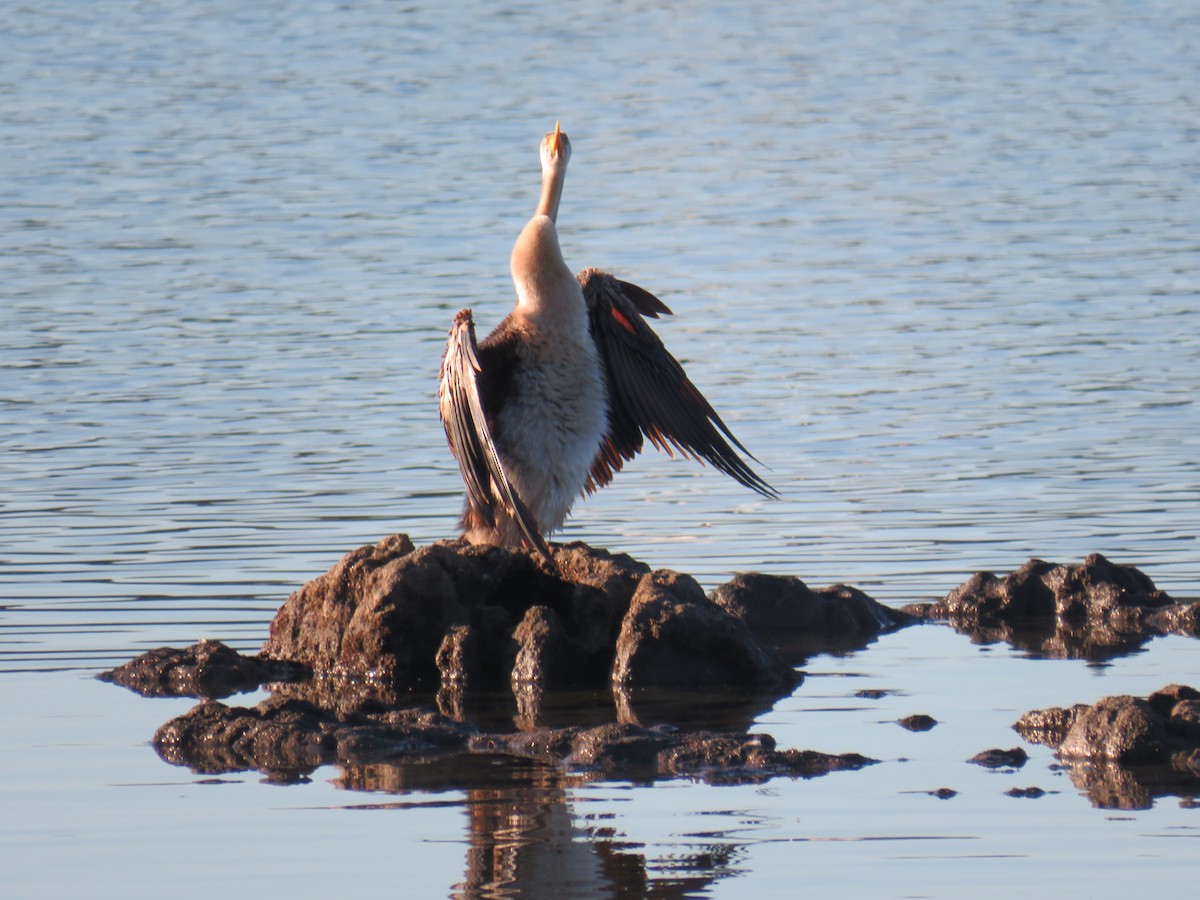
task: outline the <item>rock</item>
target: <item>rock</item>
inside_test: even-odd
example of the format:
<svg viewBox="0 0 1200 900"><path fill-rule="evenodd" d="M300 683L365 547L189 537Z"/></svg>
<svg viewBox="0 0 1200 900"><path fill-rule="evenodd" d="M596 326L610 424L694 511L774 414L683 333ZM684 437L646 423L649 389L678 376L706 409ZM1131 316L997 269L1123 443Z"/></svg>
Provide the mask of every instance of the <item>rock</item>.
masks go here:
<svg viewBox="0 0 1200 900"><path fill-rule="evenodd" d="M914 714L901 719L897 720L897 724L910 731L917 732L929 731L938 724L937 720L926 714Z"/></svg>
<svg viewBox="0 0 1200 900"><path fill-rule="evenodd" d="M568 636L557 614L550 608L541 605L530 607L513 634L518 648L511 674L514 690L524 686L533 686L543 690L570 687L582 680L575 668L575 662L585 655L579 643Z"/></svg>
<svg viewBox="0 0 1200 900"><path fill-rule="evenodd" d="M795 659L820 652L843 652L864 647L879 635L918 621L912 615L884 606L854 587L839 584L813 591L798 578L757 573L741 573L711 593L712 601L746 624L759 640Z"/></svg>
<svg viewBox="0 0 1200 900"><path fill-rule="evenodd" d="M1104 697L1092 706L1086 708L1078 715L1057 751L1059 756L1066 759L1096 759L1111 760L1123 763L1161 762L1168 761L1172 747L1162 717L1157 715L1146 700L1126 695Z"/></svg>
<svg viewBox="0 0 1200 900"><path fill-rule="evenodd" d="M1004 793L1008 796L1019 798L1037 799L1045 795L1046 792L1040 788L1035 786L1024 788L1013 787Z"/></svg>
<svg viewBox="0 0 1200 900"><path fill-rule="evenodd" d="M950 799L957 796L957 791L946 787L943 787L930 792L935 798L945 800Z"/></svg>
<svg viewBox="0 0 1200 900"><path fill-rule="evenodd" d="M1043 656L1102 660L1133 651L1154 635L1172 633L1200 637L1200 602L1180 603L1156 588L1150 578L1133 566L1115 564L1098 554L1091 554L1079 565L1061 565L1034 559L1003 578L987 572L977 573L937 603L916 604L904 607L904 611L924 619L948 620L954 628L983 644L1001 640Z"/></svg>
<svg viewBox="0 0 1200 900"><path fill-rule="evenodd" d="M1024 714L1013 727L1026 741L1056 748L1062 744L1076 719L1087 707L1082 703L1069 708L1052 708L1031 711Z"/></svg>
<svg viewBox="0 0 1200 900"><path fill-rule="evenodd" d="M297 660L317 671L372 678L404 685L435 684L439 677L435 660L451 627L471 624L471 608L486 602L504 610L525 593L563 593L562 584L527 555L490 547L435 545L417 550L405 535L397 535L345 555L331 570L293 593L276 614L262 652L266 658Z"/></svg>
<svg viewBox="0 0 1200 900"><path fill-rule="evenodd" d="M147 697L186 696L210 699L225 697L235 693L253 690L270 681L287 681L305 677L308 673L301 667L286 663L243 656L219 641L203 640L191 646L181 649L163 647L149 651L114 669L97 675L98 679L120 685Z"/></svg>
<svg viewBox="0 0 1200 900"><path fill-rule="evenodd" d="M1028 755L1022 748L1016 747L1008 750L998 749L993 749L982 751L968 760L968 762L991 769L1008 768L1016 769L1022 767L1028 760Z"/></svg>
<svg viewBox="0 0 1200 900"><path fill-rule="evenodd" d="M770 735L682 731L672 728L615 724L480 735L474 727L423 708L376 708L370 703L359 711L337 714L295 698L272 697L252 708L232 707L210 700L163 725L154 736L153 745L165 761L207 774L258 769L279 782L295 779L333 762L357 773L352 780L376 785L386 779L384 765L401 765L408 781L421 780L419 766L438 766L449 757L483 754L521 757L597 776L642 779L689 777L716 783L758 783L777 776L812 778L833 771L859 769L876 761L857 754L834 755L802 750L778 751ZM457 761L450 772L438 776L448 788L455 785L455 771L471 772L472 766Z"/></svg>
<svg viewBox="0 0 1200 900"><path fill-rule="evenodd" d="M1156 589L1149 577L1132 566L1114 564L1099 554L1091 554L1079 565L1061 565L1033 559L1003 579L991 573L979 573L947 595L942 605L947 615L980 620L1047 617L1056 616L1071 619L1098 618L1119 608L1133 609L1138 607L1158 609L1171 603L1169 596Z"/></svg>
<svg viewBox="0 0 1200 900"><path fill-rule="evenodd" d="M582 770L609 777L635 778L678 777L698 778L711 783L758 783L777 776L810 778L836 771L859 769L878 761L856 754L826 754L815 751L778 750L770 735L705 732L687 732L665 727L647 727L625 724L611 724L587 729L564 729L512 735L482 735L472 740L473 749L489 752L503 752L561 764L573 770Z"/></svg>
<svg viewBox="0 0 1200 900"><path fill-rule="evenodd" d="M327 573L292 594L274 619L263 657L301 661L322 675L382 682L403 689L443 686L460 692L511 686L528 699L540 691L577 687L637 686L678 684L788 691L800 681L790 666L756 640L744 626L708 600L690 577L660 573L648 582L649 569L641 562L576 543L556 548L553 570L528 551L447 542L417 549L407 537L399 535L348 554Z"/></svg>
<svg viewBox="0 0 1200 900"><path fill-rule="evenodd" d="M1073 782L1100 807L1133 809L1149 807L1155 795L1163 793L1194 793L1200 789L1200 731L1194 725L1200 693L1184 685L1170 685L1144 698L1122 695L1105 697L1091 705L1030 711L1013 726L1026 740L1051 746L1067 766Z"/></svg>
<svg viewBox="0 0 1200 900"><path fill-rule="evenodd" d="M612 672L612 683L625 687L686 686L696 690L737 685L783 693L790 692L802 679L783 659L756 640L745 624L708 599L692 577L667 570L660 570L643 577L633 597L618 636Z"/></svg>
<svg viewBox="0 0 1200 900"><path fill-rule="evenodd" d="M464 748L475 729L424 709L362 711L341 716L301 700L274 696L251 708L231 707L216 701L207 701L160 727L152 740L156 750L167 761L205 774L258 769L265 772L308 772L330 762L350 763L384 760L455 748Z"/></svg>

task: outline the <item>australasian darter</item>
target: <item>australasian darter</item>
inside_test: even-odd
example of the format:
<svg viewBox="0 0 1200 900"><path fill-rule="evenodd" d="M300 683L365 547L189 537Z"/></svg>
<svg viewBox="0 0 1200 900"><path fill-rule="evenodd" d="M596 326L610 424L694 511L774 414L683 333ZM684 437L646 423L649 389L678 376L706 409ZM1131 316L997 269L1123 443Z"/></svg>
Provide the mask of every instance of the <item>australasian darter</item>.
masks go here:
<svg viewBox="0 0 1200 900"><path fill-rule="evenodd" d="M592 267L574 275L563 260L555 225L572 144L558 124L541 142L542 189L536 210L516 241L510 261L518 302L505 319L483 341L476 342L471 309L456 314L440 372L439 407L449 444L467 488L462 537L474 543L533 546L552 560L544 538L561 526L576 498L607 485L621 468L642 449L644 437L669 454L674 450L710 464L762 495L773 499L778 493L748 466L729 443L750 456L644 320L672 312L650 292Z"/></svg>

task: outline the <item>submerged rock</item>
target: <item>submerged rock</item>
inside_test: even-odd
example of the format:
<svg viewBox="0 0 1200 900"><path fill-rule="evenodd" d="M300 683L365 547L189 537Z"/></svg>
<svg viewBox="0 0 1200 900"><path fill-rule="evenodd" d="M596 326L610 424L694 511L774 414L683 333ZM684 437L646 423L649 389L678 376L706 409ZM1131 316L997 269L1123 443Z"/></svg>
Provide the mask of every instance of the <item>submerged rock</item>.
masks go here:
<svg viewBox="0 0 1200 900"><path fill-rule="evenodd" d="M923 619L945 620L980 643L1003 641L1041 656L1101 660L1131 652L1155 635L1174 634L1200 637L1200 601L1178 602L1154 586L1150 578L1133 566L1115 564L1098 554L1090 555L1079 565L1061 565L1034 559L1004 578L988 572L977 573L937 603L913 604L903 610Z"/></svg>
<svg viewBox="0 0 1200 900"><path fill-rule="evenodd" d="M1014 769L1021 768L1028 760L1028 756L1025 750L1019 746L1007 750L996 748L983 751L970 758L968 762L990 769L999 769L1003 768Z"/></svg>
<svg viewBox="0 0 1200 900"><path fill-rule="evenodd" d="M163 647L149 651L112 670L98 674L97 679L117 684L148 697L185 696L212 699L252 690L267 682L296 680L307 676L306 669L288 662L265 660L240 654L219 641L203 640L183 649Z"/></svg>
<svg viewBox="0 0 1200 900"><path fill-rule="evenodd" d="M1023 788L1013 787L1004 793L1007 795L1015 798L1038 799L1045 795L1047 791L1035 786Z"/></svg>
<svg viewBox="0 0 1200 900"><path fill-rule="evenodd" d="M1123 695L1105 697L1091 705L1030 711L1013 726L1028 742L1049 745L1070 769L1072 780L1100 806L1123 808L1146 808L1157 793L1190 792L1200 791L1200 730L1197 726L1200 692L1184 685L1170 685L1145 698Z"/></svg>
<svg viewBox="0 0 1200 900"><path fill-rule="evenodd" d="M506 753L554 762L608 776L653 778L693 777L713 783L756 783L778 776L810 778L836 771L859 769L878 761L858 754L826 754L815 751L778 750L771 735L682 731L665 727L648 727L626 724L613 724L585 729L573 728L507 735L482 735L472 740L473 749Z"/></svg>
<svg viewBox="0 0 1200 900"><path fill-rule="evenodd" d="M331 762L348 768L434 762L450 755L479 754L527 758L579 773L622 778L697 778L714 783L756 783L778 776L811 778L834 771L859 769L876 761L858 754L825 754L814 751L777 750L770 735L684 731L664 726L651 728L619 724L488 734L424 708L365 708L341 715L294 698L274 696L251 708L232 707L210 700L161 726L152 741L163 760L206 775L258 769L276 780L293 780Z"/></svg>
<svg viewBox="0 0 1200 900"><path fill-rule="evenodd" d="M153 737L153 745L165 761L207 774L249 770L277 773L310 772L318 766L334 762L349 764L392 759L464 747L475 729L425 709L366 709L341 715L307 702L276 695L251 708L233 707L210 700L161 726Z"/></svg>

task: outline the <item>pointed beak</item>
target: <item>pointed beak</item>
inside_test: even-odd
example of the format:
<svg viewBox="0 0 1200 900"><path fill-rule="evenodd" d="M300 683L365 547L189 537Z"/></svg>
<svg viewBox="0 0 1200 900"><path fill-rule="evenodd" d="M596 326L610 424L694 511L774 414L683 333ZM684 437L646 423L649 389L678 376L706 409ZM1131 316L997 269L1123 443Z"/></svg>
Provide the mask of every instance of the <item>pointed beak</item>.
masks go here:
<svg viewBox="0 0 1200 900"><path fill-rule="evenodd" d="M563 144L563 136L561 131L560 122L556 120L555 131L547 136L548 145L551 157L557 157L562 154Z"/></svg>

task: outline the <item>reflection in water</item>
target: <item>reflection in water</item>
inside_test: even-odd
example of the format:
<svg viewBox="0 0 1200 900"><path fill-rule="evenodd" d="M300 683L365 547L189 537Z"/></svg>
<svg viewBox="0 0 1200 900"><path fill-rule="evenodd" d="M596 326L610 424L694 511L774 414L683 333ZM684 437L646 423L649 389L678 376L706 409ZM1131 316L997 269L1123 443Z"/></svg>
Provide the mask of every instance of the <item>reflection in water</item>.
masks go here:
<svg viewBox="0 0 1200 900"><path fill-rule="evenodd" d="M667 866L646 858L641 844L622 840L612 821L582 825L572 803L571 788L584 780L536 762L500 757L467 756L411 763L346 766L333 783L348 790L393 793L463 791L467 820L467 849L462 882L453 886L451 897L468 899L523 896L589 898L645 896L667 898L689 896L720 878L736 873L729 863L742 849L737 844L716 844L672 858Z"/></svg>
<svg viewBox="0 0 1200 900"><path fill-rule="evenodd" d="M456 897L565 896L577 897L684 896L736 871L729 863L739 847L717 843L694 853L671 857L663 874L640 851L640 845L622 841L610 821L599 827L580 828L573 806L571 789L601 777L646 781L682 775L719 783L752 783L780 775L809 778L839 769L860 768L873 762L852 753L836 757L809 751L777 751L770 735L744 733L754 710L770 707L768 701L717 695L703 711L695 696L681 692L625 691L618 700L602 692L546 693L529 691L486 699L481 694L435 698L454 717L426 708L397 705L398 694L376 685L360 685L358 693L321 678L309 683L278 684L270 697L249 709L208 700L160 727L153 742L164 761L209 774L256 769L278 785L305 782L321 766L336 762L342 773L332 782L345 790L394 794L461 792L468 819L468 848L463 881L454 888ZM648 727L617 719L635 708L664 720L692 724ZM460 714L468 707L498 730L483 734ZM372 808L413 805L373 803ZM558 721L567 727L543 727Z"/></svg>
<svg viewBox="0 0 1200 900"><path fill-rule="evenodd" d="M1107 623L1073 622L1062 619L1041 618L1015 622L982 624L951 620L950 624L956 632L968 636L973 643L982 645L1005 643L1036 658L1085 660L1091 663L1102 663L1138 652L1157 635L1144 632L1139 633L1123 632Z"/></svg>
<svg viewBox="0 0 1200 900"><path fill-rule="evenodd" d="M1190 767L1188 759L1180 757L1165 763L1149 765L1126 765L1113 761L1102 760L1077 762L1072 761L1063 765L1075 787L1087 796L1092 805L1098 808L1131 810L1150 809L1156 797L1178 796L1188 803L1200 798L1200 770Z"/></svg>

